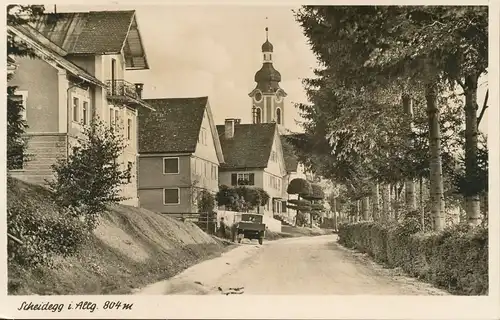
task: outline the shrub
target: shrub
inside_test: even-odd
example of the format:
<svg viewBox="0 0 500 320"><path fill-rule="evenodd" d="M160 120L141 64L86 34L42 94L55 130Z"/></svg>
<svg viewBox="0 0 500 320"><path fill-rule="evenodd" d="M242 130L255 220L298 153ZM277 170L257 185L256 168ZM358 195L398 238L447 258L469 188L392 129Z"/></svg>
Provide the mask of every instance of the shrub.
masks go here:
<svg viewBox="0 0 500 320"><path fill-rule="evenodd" d="M7 182L8 187L7 208L7 233L23 242L21 244L8 237L8 263L14 263L26 268L33 268L39 265L50 265L54 255L68 256L76 252L79 246L87 240L90 235L85 225L77 216L78 214L68 209L61 208L51 201L49 192L41 187L31 187L23 188L26 184L15 179L8 177Z"/></svg>
<svg viewBox="0 0 500 320"><path fill-rule="evenodd" d="M443 287L454 293L465 295L483 295L488 293L488 235L487 228L480 226L470 230L465 225L459 225L448 228L441 232L425 233L420 232L421 227L415 219L404 220L402 224L383 224L376 222L363 222L351 224L340 224L339 229L339 243L343 245L369 254L377 260L393 267L400 267L410 275L426 280L438 286Z"/></svg>
<svg viewBox="0 0 500 320"><path fill-rule="evenodd" d="M123 168L123 164L117 162L125 147L123 136L98 120L94 120L84 131L83 137L79 139L77 144L72 147L72 151L68 159L62 159L52 166L55 173L55 180L49 182L55 201L62 207L78 208L90 229L94 229L97 224L99 214L106 210L108 204L117 203L126 199L119 195L121 185L128 183L131 177L131 167Z"/></svg>

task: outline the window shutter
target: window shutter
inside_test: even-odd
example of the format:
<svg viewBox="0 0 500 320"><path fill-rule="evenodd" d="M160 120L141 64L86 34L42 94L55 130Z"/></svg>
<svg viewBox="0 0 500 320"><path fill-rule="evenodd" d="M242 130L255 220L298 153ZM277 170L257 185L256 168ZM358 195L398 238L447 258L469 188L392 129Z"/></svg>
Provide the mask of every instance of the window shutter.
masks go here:
<svg viewBox="0 0 500 320"><path fill-rule="evenodd" d="M254 185L254 173L250 173L249 176L249 185Z"/></svg>
<svg viewBox="0 0 500 320"><path fill-rule="evenodd" d="M233 173L232 175L231 173L231 184L232 186L236 186L237 184L237 174Z"/></svg>
<svg viewBox="0 0 500 320"><path fill-rule="evenodd" d="M287 201L282 201L282 212L284 213L288 212L285 210L287 209L286 205L287 207Z"/></svg>

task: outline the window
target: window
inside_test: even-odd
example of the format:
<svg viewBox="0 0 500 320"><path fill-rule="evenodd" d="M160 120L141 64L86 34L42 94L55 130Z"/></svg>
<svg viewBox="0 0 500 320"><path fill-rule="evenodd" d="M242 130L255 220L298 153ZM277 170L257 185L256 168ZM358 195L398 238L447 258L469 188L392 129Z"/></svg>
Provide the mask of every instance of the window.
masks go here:
<svg viewBox="0 0 500 320"><path fill-rule="evenodd" d="M216 165L212 165L212 170L211 177L213 180L217 180L217 167Z"/></svg>
<svg viewBox="0 0 500 320"><path fill-rule="evenodd" d="M203 144L203 145L207 145L207 130L204 128L203 127L200 131L200 133L199 142Z"/></svg>
<svg viewBox="0 0 500 320"><path fill-rule="evenodd" d="M277 108L276 113L276 120L277 124L281 124L281 109L279 108Z"/></svg>
<svg viewBox="0 0 500 320"><path fill-rule="evenodd" d="M164 158L163 161L163 173L166 174L178 174L179 172L179 158Z"/></svg>
<svg viewBox="0 0 500 320"><path fill-rule="evenodd" d="M261 110L262 109L258 108L256 110L256 123L259 124L260 124L262 120Z"/></svg>
<svg viewBox="0 0 500 320"><path fill-rule="evenodd" d="M128 177L127 182L130 183L132 182L133 170L133 163L129 161L127 164L127 168L130 172L130 176Z"/></svg>
<svg viewBox="0 0 500 320"><path fill-rule="evenodd" d="M209 163L205 161L204 164L204 169L205 177L208 178L209 176Z"/></svg>
<svg viewBox="0 0 500 320"><path fill-rule="evenodd" d="M119 111L115 109L114 114L115 112L115 127L117 127L117 129L120 125L119 120Z"/></svg>
<svg viewBox="0 0 500 320"><path fill-rule="evenodd" d="M13 95L12 100L16 101L21 103L22 107L21 114L21 116L23 120L27 120L27 99L28 93L29 92L25 91L16 90L15 94Z"/></svg>
<svg viewBox="0 0 500 320"><path fill-rule="evenodd" d="M88 112L89 114L88 102L84 101L83 103L82 112L83 120L82 118L83 125L87 125L88 123Z"/></svg>
<svg viewBox="0 0 500 320"><path fill-rule="evenodd" d="M127 139L130 140L132 135L132 131L131 133L132 127L132 119L128 119L127 122Z"/></svg>
<svg viewBox="0 0 500 320"><path fill-rule="evenodd" d="M179 188L170 188L166 189L163 189L163 198L164 204L179 204L180 202L180 195Z"/></svg>
<svg viewBox="0 0 500 320"><path fill-rule="evenodd" d="M253 173L233 173L231 176L231 183L233 186L240 185L254 185L255 183L254 178L255 174Z"/></svg>
<svg viewBox="0 0 500 320"><path fill-rule="evenodd" d="M110 127L113 127L114 125L114 109L112 108L110 108L109 113L109 121Z"/></svg>
<svg viewBox="0 0 500 320"><path fill-rule="evenodd" d="M79 98L75 97L73 97L73 108L72 106L73 111L72 120L75 122L79 122Z"/></svg>
<svg viewBox="0 0 500 320"><path fill-rule="evenodd" d="M277 160L277 155L276 151L272 150L271 153L271 161L276 162Z"/></svg>

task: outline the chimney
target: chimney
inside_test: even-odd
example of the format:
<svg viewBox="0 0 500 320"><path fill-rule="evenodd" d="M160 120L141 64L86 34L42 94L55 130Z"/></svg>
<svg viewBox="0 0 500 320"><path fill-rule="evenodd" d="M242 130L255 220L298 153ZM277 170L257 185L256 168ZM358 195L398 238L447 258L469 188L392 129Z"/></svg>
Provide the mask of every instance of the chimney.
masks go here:
<svg viewBox="0 0 500 320"><path fill-rule="evenodd" d="M235 119L225 119L225 137L226 139L230 139L234 137L234 131Z"/></svg>
<svg viewBox="0 0 500 320"><path fill-rule="evenodd" d="M142 83L136 83L135 86L136 92L139 98L142 99L142 93L144 84Z"/></svg>

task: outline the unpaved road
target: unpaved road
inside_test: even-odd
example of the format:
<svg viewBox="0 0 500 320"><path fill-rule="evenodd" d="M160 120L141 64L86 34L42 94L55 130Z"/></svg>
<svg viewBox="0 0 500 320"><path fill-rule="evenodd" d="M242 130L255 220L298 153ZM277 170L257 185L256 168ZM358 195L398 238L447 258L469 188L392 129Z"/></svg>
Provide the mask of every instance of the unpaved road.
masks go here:
<svg viewBox="0 0 500 320"><path fill-rule="evenodd" d="M322 236L294 238L265 242L263 246L248 242L237 247L218 258L206 261L190 268L173 278L153 284L136 292L135 294L237 294L298 294L302 295L317 294L350 295L447 295L447 293L412 278L405 277L395 270L384 269L363 255L344 248L336 243L337 235Z"/></svg>

